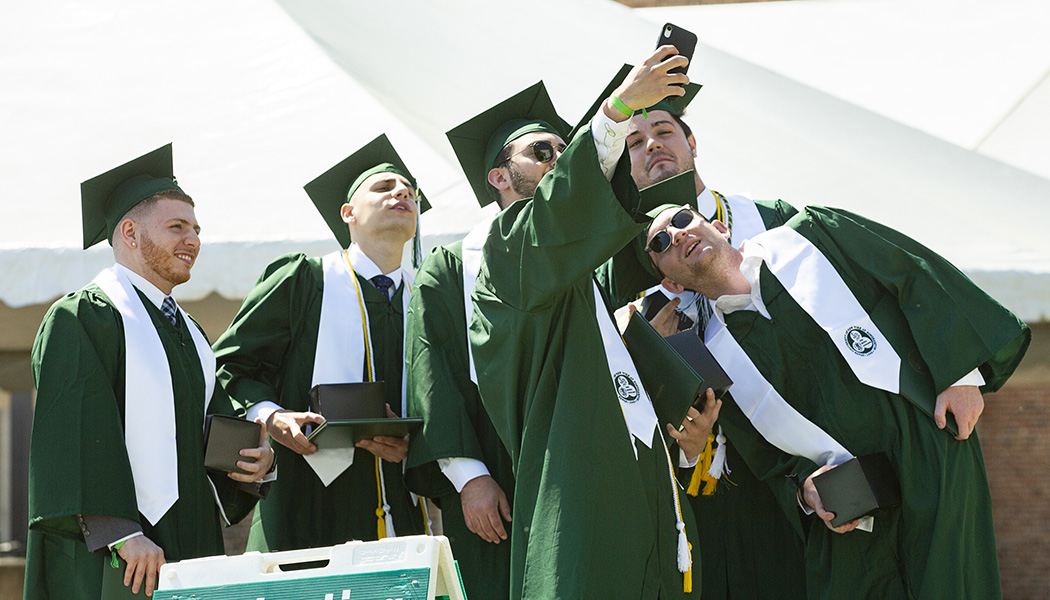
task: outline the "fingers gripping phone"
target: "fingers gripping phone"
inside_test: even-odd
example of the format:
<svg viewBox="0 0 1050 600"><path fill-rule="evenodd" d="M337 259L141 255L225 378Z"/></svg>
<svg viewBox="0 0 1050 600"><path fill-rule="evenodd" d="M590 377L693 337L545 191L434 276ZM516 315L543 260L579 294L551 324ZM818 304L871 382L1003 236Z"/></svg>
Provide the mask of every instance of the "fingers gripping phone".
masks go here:
<svg viewBox="0 0 1050 600"><path fill-rule="evenodd" d="M693 54L697 40L696 34L670 23L666 23L662 28L656 46L673 45L677 50L679 55L685 56L691 63ZM688 68L688 64L684 67L677 67L668 71L671 73L685 73Z"/></svg>

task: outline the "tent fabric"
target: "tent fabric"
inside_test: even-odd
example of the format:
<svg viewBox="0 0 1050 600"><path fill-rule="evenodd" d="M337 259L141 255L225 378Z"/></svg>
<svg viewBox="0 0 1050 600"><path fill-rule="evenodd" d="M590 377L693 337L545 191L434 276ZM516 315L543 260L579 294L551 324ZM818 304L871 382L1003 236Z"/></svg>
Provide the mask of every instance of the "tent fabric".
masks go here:
<svg viewBox="0 0 1050 600"><path fill-rule="evenodd" d="M4 132L0 165L0 215L8 226L0 240L0 301L12 307L43 303L82 285L111 260L108 246L79 251L79 182L153 148L172 141L179 184L197 200L203 247L191 281L175 290L183 302L216 293L233 300L244 296L268 260L288 250L323 255L336 245L301 187L321 170L381 133L387 132L435 206L421 221L426 248L461 238L482 215L443 135L447 129L539 79L544 79L559 112L575 122L620 64L637 61L655 43L660 24L669 19L700 34L690 76L704 86L686 116L698 138L698 166L706 183L724 192L749 191L756 197L844 207L898 228L944 255L1027 322L1050 319L1050 243L1040 224L1050 221L1050 111L1046 41L1032 30L1049 9L1032 0L945 6L931 0L845 0L632 10L609 0L335 2L331 0L161 0L156 2L45 0L8 6L0 28L0 123Z"/></svg>

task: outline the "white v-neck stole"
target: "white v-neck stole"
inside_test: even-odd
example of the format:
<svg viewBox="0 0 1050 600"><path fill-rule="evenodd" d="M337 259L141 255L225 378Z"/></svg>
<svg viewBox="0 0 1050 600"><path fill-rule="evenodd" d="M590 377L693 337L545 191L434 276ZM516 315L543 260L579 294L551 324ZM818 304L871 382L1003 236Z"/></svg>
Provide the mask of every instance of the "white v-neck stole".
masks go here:
<svg viewBox="0 0 1050 600"><path fill-rule="evenodd" d="M97 274L93 281L103 291L120 313L124 329L125 347L125 442L133 476L139 512L155 525L178 499L178 469L174 397L169 363L160 338L146 309L127 276L117 264ZM203 335L192 323L186 322L199 358L205 383L205 396L201 400L206 408L214 390L215 380L215 357Z"/></svg>

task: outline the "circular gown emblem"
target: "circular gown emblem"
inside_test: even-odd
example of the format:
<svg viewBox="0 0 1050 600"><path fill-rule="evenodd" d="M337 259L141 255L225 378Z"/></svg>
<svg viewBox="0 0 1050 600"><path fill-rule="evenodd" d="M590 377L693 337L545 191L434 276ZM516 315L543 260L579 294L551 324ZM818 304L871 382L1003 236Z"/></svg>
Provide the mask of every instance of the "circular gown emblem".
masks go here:
<svg viewBox="0 0 1050 600"><path fill-rule="evenodd" d="M846 344L850 349L854 353L861 356L867 356L872 354L876 348L876 343L874 337L864 329L858 326L854 326L847 329L844 337Z"/></svg>
<svg viewBox="0 0 1050 600"><path fill-rule="evenodd" d="M617 372L613 377L617 395L622 402L629 403L634 403L639 399L638 386L634 379L629 374L622 372Z"/></svg>

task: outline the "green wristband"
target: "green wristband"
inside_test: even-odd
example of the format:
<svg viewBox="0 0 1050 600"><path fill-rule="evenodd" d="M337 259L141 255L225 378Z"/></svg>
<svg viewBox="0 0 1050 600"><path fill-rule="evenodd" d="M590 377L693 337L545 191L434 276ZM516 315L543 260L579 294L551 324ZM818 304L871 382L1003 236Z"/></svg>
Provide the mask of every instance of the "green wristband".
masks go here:
<svg viewBox="0 0 1050 600"><path fill-rule="evenodd" d="M617 97L612 94L611 99L613 106L626 116L629 117L633 115L634 111L631 109Z"/></svg>

